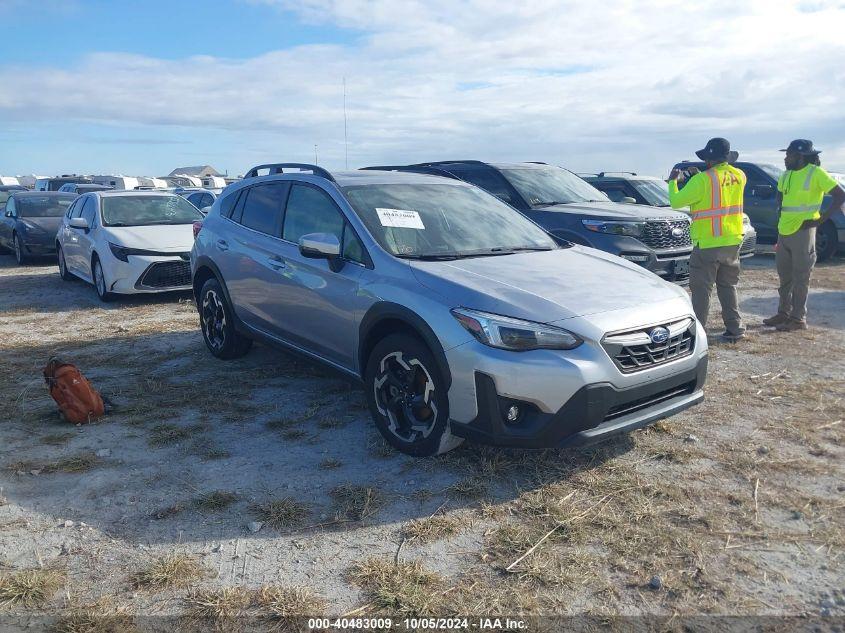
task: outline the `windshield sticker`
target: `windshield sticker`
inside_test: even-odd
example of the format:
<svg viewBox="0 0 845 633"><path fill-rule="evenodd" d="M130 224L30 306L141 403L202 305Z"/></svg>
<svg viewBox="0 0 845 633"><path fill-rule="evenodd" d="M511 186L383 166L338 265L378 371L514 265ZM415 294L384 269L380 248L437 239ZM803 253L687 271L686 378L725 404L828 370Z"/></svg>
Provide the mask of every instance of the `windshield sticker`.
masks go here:
<svg viewBox="0 0 845 633"><path fill-rule="evenodd" d="M425 228L418 212L417 211L386 208L375 208L382 226L386 227L401 228L407 228L419 230L424 230Z"/></svg>

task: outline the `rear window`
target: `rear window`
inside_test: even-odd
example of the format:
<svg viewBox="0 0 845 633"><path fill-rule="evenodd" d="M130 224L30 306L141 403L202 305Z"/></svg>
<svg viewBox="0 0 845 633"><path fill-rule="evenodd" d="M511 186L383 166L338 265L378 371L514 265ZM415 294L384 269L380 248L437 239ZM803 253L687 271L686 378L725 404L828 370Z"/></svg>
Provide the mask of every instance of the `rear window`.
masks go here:
<svg viewBox="0 0 845 633"><path fill-rule="evenodd" d="M103 197L101 201L103 225L108 226L137 226L190 224L196 221L203 220L204 216L192 205L179 195L136 195L134 196L115 196Z"/></svg>
<svg viewBox="0 0 845 633"><path fill-rule="evenodd" d="M68 208L75 198L74 196L32 196L16 198L15 207L19 217L59 217L64 215Z"/></svg>

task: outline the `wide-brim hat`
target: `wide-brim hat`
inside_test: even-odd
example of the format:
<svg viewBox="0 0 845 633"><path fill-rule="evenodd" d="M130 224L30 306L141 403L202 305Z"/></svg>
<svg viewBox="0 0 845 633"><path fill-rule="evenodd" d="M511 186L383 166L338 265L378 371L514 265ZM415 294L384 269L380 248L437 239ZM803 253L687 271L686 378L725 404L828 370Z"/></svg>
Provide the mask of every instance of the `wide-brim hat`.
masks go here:
<svg viewBox="0 0 845 633"><path fill-rule="evenodd" d="M737 160L739 155L737 151L731 150L729 141L724 138L718 137L709 140L704 148L695 152L696 156L703 161L711 161L724 160L732 164Z"/></svg>
<svg viewBox="0 0 845 633"><path fill-rule="evenodd" d="M807 139L797 139L790 142L789 146L785 149L778 150L785 152L793 152L808 156L814 156L820 154L821 150L814 149L812 141Z"/></svg>

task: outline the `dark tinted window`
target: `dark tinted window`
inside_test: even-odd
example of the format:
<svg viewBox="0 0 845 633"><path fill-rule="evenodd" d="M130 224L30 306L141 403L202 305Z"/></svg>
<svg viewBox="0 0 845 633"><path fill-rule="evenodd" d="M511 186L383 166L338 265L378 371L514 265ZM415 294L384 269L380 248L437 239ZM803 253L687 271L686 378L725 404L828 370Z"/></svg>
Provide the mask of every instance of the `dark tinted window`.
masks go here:
<svg viewBox="0 0 845 633"><path fill-rule="evenodd" d="M242 190L240 190L222 198L220 206L220 215L227 218L230 218L235 207L242 192Z"/></svg>
<svg viewBox="0 0 845 633"><path fill-rule="evenodd" d="M247 191L240 222L244 226L269 235L278 236L280 232L282 205L284 201L287 186L283 183L269 183L253 186Z"/></svg>
<svg viewBox="0 0 845 633"><path fill-rule="evenodd" d="M507 182L495 169L455 169L446 167L447 170L464 180L481 188L502 200L513 206L519 204L514 199Z"/></svg>
<svg viewBox="0 0 845 633"><path fill-rule="evenodd" d="M191 193L193 194L188 195L186 199L195 206L199 207L200 197L201 199L202 194L200 193Z"/></svg>
<svg viewBox="0 0 845 633"><path fill-rule="evenodd" d="M95 198L92 196L86 199L83 207L82 208L80 216L88 221L89 228L94 226L94 217L96 213L96 203Z"/></svg>
<svg viewBox="0 0 845 633"><path fill-rule="evenodd" d="M342 244L343 234L344 218L332 200L326 193L311 187L299 185L293 185L289 198L285 215L283 238L296 243L304 235L311 233L327 233L335 235Z"/></svg>
<svg viewBox="0 0 845 633"><path fill-rule="evenodd" d="M63 195L61 196L31 196L16 198L16 210L19 217L60 217L64 215L69 205L73 202L74 198L72 195Z"/></svg>
<svg viewBox="0 0 845 633"><path fill-rule="evenodd" d="M202 209L213 204L214 200L212 196L207 193L205 193L200 196L198 207Z"/></svg>

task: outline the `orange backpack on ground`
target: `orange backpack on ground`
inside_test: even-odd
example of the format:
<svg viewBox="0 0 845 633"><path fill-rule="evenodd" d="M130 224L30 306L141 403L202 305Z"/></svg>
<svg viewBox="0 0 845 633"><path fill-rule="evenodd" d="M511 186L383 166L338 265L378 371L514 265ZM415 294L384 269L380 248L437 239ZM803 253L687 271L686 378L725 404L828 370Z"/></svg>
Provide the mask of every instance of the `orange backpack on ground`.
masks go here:
<svg viewBox="0 0 845 633"><path fill-rule="evenodd" d="M43 372L50 394L59 406L62 415L66 421L77 424L88 422L104 415L104 403L102 397L91 385L75 365L63 362L56 358L51 358Z"/></svg>

